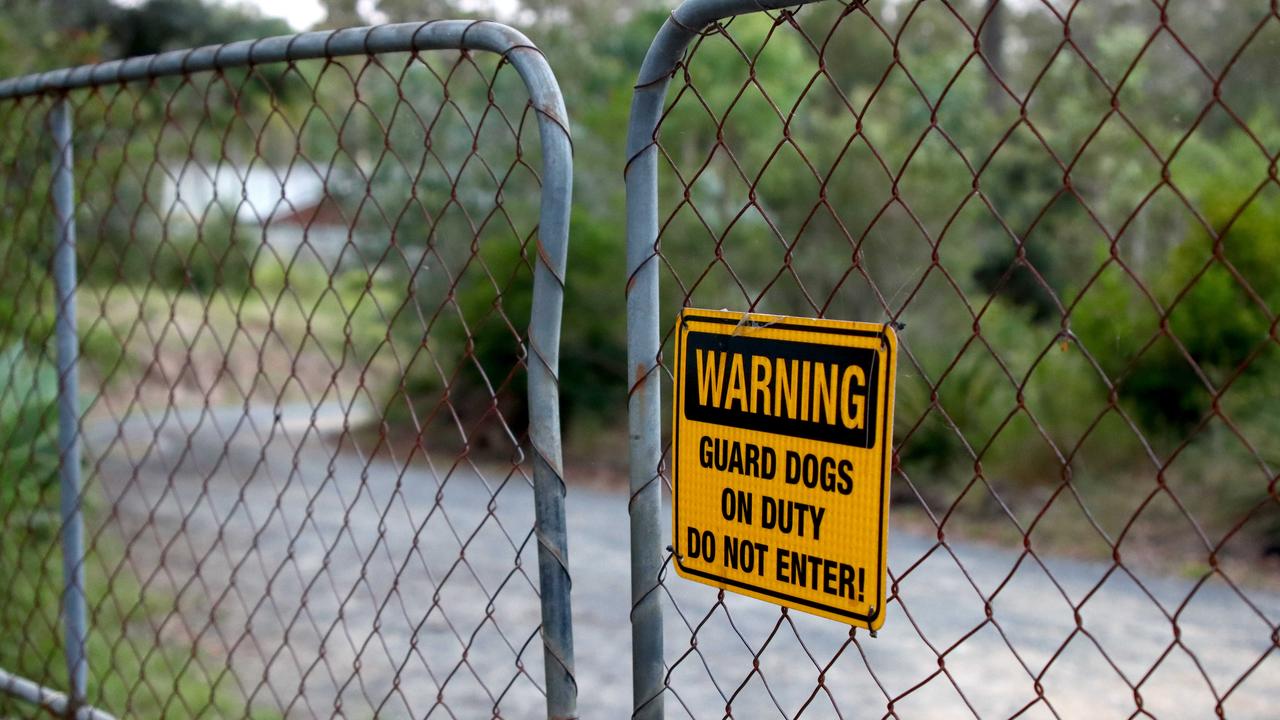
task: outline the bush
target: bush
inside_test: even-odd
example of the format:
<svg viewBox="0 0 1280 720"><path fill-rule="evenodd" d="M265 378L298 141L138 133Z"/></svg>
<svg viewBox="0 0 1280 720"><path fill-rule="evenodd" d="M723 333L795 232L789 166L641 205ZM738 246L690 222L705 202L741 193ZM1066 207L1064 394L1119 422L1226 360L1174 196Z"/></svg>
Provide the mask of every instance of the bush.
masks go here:
<svg viewBox="0 0 1280 720"><path fill-rule="evenodd" d="M34 363L19 342L0 350L0 538L0 577L5 578L4 602L0 602L0 635L7 639L0 646L0 668L28 677L47 677L46 667L60 667L57 652L59 646L58 617L60 573L57 551L58 518L56 420L57 377L51 366ZM0 717L25 710L0 698Z"/></svg>
<svg viewBox="0 0 1280 720"><path fill-rule="evenodd" d="M973 454L977 455L985 478L1013 500L1019 492L1055 485L1062 479L1062 465L1057 452L1067 453L1080 441L1091 422L1106 405L1105 387L1076 345L1055 340L1053 332L1033 323L1035 309L996 299L981 316L982 337L998 354L1000 363L982 342L972 342L952 367L952 348L928 342L913 342L911 325L902 334L924 367L950 367L938 386L938 408L931 408L926 384L900 380L897 416L912 423L928 410L929 416L900 448L907 475L921 480L916 484L944 504L954 499L953 492L973 478ZM909 365L902 365L899 376L910 373Z"/></svg>
<svg viewBox="0 0 1280 720"><path fill-rule="evenodd" d="M1136 283L1115 270L1088 291L1073 317L1073 326L1118 386L1120 395L1145 426L1157 432L1184 433L1210 411L1211 396L1196 368L1217 388L1268 341L1272 321L1259 299L1274 312L1280 297L1280 244L1275 243L1275 228L1280 226L1280 200L1273 191L1254 195L1255 184L1211 158L1225 153L1202 148L1197 173L1186 181L1195 188L1195 204L1212 229L1212 234L1196 224L1159 265L1148 287L1168 317L1168 338L1162 336L1139 354L1160 329L1160 316L1150 300L1138 291ZM1250 376L1273 371L1264 362L1252 362L1242 371ZM1231 147L1217 149L1231 154Z"/></svg>
<svg viewBox="0 0 1280 720"><path fill-rule="evenodd" d="M532 249L497 238L480 249L486 272L471 270L456 291L456 308L444 311L426 339L431 354L421 353L405 371L403 392L419 421L436 407L447 382L449 403L466 428L478 424L482 433L472 441L502 447L506 431L486 417L493 403L490 386L498 392L498 410L515 434L523 433L528 421L526 373L518 368L532 308ZM624 298L616 283L623 274L620 243L610 224L577 210L572 219L560 354L562 426L589 430L598 425L614 426L620 421L615 410L625 395L625 341ZM392 421L404 422L405 402L392 401ZM402 393L396 386L392 396Z"/></svg>
<svg viewBox="0 0 1280 720"><path fill-rule="evenodd" d="M243 231L234 221L217 216L206 220L204 224L191 230L191 234L167 238L151 249L134 248L146 260L143 272L148 275L161 287L174 290L191 289L205 296L216 291L243 289L252 275L253 244Z"/></svg>

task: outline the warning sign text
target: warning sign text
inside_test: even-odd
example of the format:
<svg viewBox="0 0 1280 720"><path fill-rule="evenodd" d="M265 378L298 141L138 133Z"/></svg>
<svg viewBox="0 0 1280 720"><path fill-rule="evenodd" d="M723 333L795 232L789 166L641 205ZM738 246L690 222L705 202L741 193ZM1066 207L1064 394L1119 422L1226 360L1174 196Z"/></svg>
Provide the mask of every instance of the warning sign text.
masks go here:
<svg viewBox="0 0 1280 720"><path fill-rule="evenodd" d="M896 340L891 328L880 325L687 309L681 316L678 331L673 459L676 570L685 577L874 630L883 623L888 467Z"/></svg>

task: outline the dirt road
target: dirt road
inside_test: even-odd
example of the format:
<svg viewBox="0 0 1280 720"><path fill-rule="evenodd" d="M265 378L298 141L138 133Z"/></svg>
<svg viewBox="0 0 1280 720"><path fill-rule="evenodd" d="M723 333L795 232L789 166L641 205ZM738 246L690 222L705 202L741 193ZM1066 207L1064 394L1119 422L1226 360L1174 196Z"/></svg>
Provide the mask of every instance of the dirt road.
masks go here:
<svg viewBox="0 0 1280 720"><path fill-rule="evenodd" d="M164 638L197 644L204 652L191 672L215 675L226 667L252 703L296 717L540 717L542 669L530 487L521 471L493 466L410 464L337 451L319 435L340 426L340 416L324 410L313 428L310 408L135 416L120 424L94 424L85 437L97 490L118 510L106 528L129 548L128 562L152 595L181 608L159 630ZM894 532L890 547L891 573L906 573L881 635L846 646L847 628L798 613L786 621L773 606L732 597L718 607L713 590L669 579L667 657L672 666L667 717L721 718L729 704L734 718L805 717L882 717L891 698L921 685L891 708L898 718L1009 717L1032 705L1021 717L1116 718L1133 716L1140 700L1144 710L1159 718L1212 718L1217 696L1229 718L1271 718L1280 706L1280 597L1247 590L1252 607L1228 587L1166 578L1134 578L1106 564L1061 560L1042 566L1014 551L955 542L944 548L927 539ZM574 487L568 501L580 709L588 718L623 718L630 712L628 536L625 494ZM690 626L698 627L696 648L690 644ZM1082 603L1077 627L1071 605ZM995 622L986 621L985 595Z"/></svg>

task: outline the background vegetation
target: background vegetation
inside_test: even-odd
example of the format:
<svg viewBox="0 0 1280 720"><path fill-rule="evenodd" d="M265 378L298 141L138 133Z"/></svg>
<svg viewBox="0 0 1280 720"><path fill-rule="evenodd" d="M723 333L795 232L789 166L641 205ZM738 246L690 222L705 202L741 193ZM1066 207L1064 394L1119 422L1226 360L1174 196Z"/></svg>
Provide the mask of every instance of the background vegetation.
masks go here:
<svg viewBox="0 0 1280 720"><path fill-rule="evenodd" d="M1280 374L1274 309L1280 301L1280 196L1275 71L1280 65L1280 21L1265 0L1077 4L1067 36L1055 3L974 1L868 2L867 13L834 0L798 12L799 29L763 16L734 20L726 37L707 38L675 82L663 133L663 315L670 319L681 304L905 323L896 429L895 522L1091 556L1149 560L1195 574L1214 562L1255 565L1279 553ZM147 395L163 353L224 356L223 365L159 376L195 386L187 402L362 401L379 409L389 432L441 453L465 448L510 453L524 418L520 339L529 312L538 162L536 136L516 78L483 58L431 57L308 63L101 91L78 100L82 245L82 320L91 412ZM527 0L510 20L536 39L558 71L572 117L577 169L562 356L565 429L578 474L617 472L626 456L622 152L634 73L668 8L665 4ZM39 279L49 261L43 100L0 108L0 158L5 166L0 319L3 356L0 576L17 579L0 621L0 635L34 618L49 642L32 651L0 649L0 667L56 681L55 553L27 551L53 543L49 286ZM0 31L4 75L286 31L280 22L194 0L64 3L9 2ZM175 209L158 202L165 178L219 164L323 174L326 196L353 237L339 258L272 251L262 222L246 219L242 197ZM329 0L327 27L469 14L476 3ZM119 634L140 623L147 603L98 603L96 651L121 668ZM227 702L212 681L191 707ZM152 660L134 658L114 675L128 678ZM235 336L251 344L238 371ZM977 31L986 59L972 54Z"/></svg>

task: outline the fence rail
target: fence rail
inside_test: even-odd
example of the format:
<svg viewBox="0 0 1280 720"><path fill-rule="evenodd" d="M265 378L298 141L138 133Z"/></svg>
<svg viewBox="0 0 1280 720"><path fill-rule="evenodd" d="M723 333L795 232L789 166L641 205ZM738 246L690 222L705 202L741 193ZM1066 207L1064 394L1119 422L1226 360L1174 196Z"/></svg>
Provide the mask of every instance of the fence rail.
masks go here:
<svg viewBox="0 0 1280 720"><path fill-rule="evenodd" d="M6 668L0 690L59 714L93 717L182 714L224 716L291 712L530 713L535 696L550 718L574 717L576 703L558 401L559 340L572 175L568 119L555 77L539 50L518 31L490 21L433 21L266 38L56 71L0 82L6 144L7 290L30 311L7 314L4 396L17 413L7 431L31 433L29 448L10 436L0 465L14 492L1 519L10 553L38 554L14 591L44 596L61 564L62 639L48 616L3 619L24 668ZM55 403L62 562L55 563L40 528L50 489L37 461ZM525 670L526 649L540 636L545 686ZM52 239L53 309L40 268ZM387 418L398 412L417 433L393 438ZM52 144L52 170L38 169L44 127ZM41 371L56 336L56 383ZM60 643L66 673L55 672L48 654ZM530 553L538 559L536 582L522 567ZM84 408L77 381L91 375Z"/></svg>

